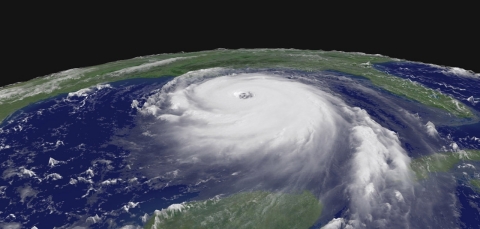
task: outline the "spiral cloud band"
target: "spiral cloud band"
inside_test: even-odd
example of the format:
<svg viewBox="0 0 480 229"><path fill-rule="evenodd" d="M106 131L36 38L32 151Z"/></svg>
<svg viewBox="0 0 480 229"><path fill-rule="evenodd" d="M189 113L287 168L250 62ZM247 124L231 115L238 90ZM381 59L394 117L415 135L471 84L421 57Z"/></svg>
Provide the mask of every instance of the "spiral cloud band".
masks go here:
<svg viewBox="0 0 480 229"><path fill-rule="evenodd" d="M356 107L350 107L332 94L321 89L321 85L307 85L300 80L266 72L231 74L222 74L222 68L192 72L176 78L146 100L142 107L136 100L132 104L145 118L151 117L149 126L143 134L156 139L160 142L176 142L170 148L171 154L165 156L169 161L155 170L165 174L174 169L175 176L195 184L215 179L240 190L263 188L281 189L288 191L307 189L313 190L327 208L339 210L335 203L348 206L349 218L335 218L327 226L331 228L350 227L387 227L391 226L406 227L404 219L409 211L409 203L412 199L412 176L409 169L410 159L402 148L396 134L380 125L370 118L366 111ZM220 177L214 168L230 171L234 178ZM335 214L327 209L326 214Z"/></svg>

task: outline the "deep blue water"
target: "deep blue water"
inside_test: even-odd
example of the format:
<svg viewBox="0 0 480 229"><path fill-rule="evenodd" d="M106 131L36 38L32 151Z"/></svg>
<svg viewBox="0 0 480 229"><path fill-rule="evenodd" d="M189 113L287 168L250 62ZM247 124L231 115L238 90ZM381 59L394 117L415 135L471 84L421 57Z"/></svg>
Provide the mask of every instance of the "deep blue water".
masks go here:
<svg viewBox="0 0 480 229"><path fill-rule="evenodd" d="M456 193L459 199L461 206L460 210L461 214L460 218L462 226L462 228L475 229L479 227L480 223L480 196L474 191L470 187L462 185L459 185L456 190Z"/></svg>
<svg viewBox="0 0 480 229"><path fill-rule="evenodd" d="M74 96L60 95L54 98L36 103L17 112L2 124L0 134L0 144L11 147L0 151L0 160L3 173L0 185L7 187L0 199L0 222L23 222L23 227L51 228L86 220L77 217L108 214L107 218L111 218L118 223L133 222L141 224L140 216L146 213L151 214L154 210L168 207L174 199L181 202L195 197L197 193L186 193L186 186L165 187L159 190L153 189L146 183L147 179L141 177L133 184L125 181L110 185L100 185L100 182L120 177L120 171L125 168L124 159L129 153L110 142L111 137L120 129L133 127L136 110L131 108L132 100L140 98L169 81L172 77L164 77L155 79L135 79L111 83L111 88L95 89L86 96ZM90 179L93 184L79 181L78 177L90 178L85 172L90 167L94 172L94 176ZM121 208L129 202L139 203L139 207L132 208L127 212ZM52 167L48 166L49 158L65 162ZM31 177L22 173L21 166L37 174ZM63 179L53 180L46 177L53 173L61 175ZM21 190L34 190L31 195L21 198ZM106 228L106 221L90 226L94 228ZM70 178L77 179L77 184L69 184Z"/></svg>

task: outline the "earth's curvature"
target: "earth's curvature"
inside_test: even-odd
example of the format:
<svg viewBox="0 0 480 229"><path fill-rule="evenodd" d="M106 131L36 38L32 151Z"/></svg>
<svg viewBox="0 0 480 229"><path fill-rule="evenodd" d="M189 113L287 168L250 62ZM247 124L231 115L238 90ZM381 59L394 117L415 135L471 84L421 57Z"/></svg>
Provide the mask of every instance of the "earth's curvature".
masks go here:
<svg viewBox="0 0 480 229"><path fill-rule="evenodd" d="M74 69L0 88L0 209L0 228L327 228L477 228L480 223L480 112L480 75L460 68L446 67L360 53L256 49L252 50L223 50L146 56L86 68Z"/></svg>

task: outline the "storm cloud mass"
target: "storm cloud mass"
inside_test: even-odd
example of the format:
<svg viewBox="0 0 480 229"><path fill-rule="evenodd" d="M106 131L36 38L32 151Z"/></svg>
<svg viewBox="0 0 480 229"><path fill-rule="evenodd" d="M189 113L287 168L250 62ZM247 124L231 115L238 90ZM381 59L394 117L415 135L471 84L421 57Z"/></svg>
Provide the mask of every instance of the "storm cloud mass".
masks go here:
<svg viewBox="0 0 480 229"><path fill-rule="evenodd" d="M384 127L372 119L366 111L358 107L352 107L336 96L320 81L304 76L265 71L238 73L219 68L215 68L187 73L174 79L150 95L143 105L136 100L131 103L140 113L136 130L141 139L135 139L135 146L129 147L132 152L132 163L145 168L143 172L152 179L169 179L169 183L188 184L194 189L208 183L209 191L201 190L205 196L249 190L266 189L286 192L313 191L325 207L322 218L327 228L405 228L433 224L427 220L417 220L410 226L411 214L432 212L432 204L416 205L415 189L423 189L414 182L414 175L410 168L410 159L400 143L398 134Z"/></svg>

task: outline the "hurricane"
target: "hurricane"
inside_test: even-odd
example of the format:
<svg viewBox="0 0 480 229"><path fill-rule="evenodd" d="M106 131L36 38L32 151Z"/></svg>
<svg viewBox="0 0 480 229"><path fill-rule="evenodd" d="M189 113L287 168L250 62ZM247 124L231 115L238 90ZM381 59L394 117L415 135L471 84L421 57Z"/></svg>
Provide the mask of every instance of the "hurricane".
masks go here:
<svg viewBox="0 0 480 229"><path fill-rule="evenodd" d="M153 95L138 109L143 116L150 117L147 133L157 141L174 147L167 150L173 153L168 156L172 163L168 165L163 164L153 169L156 174L162 169L176 171L176 176L192 180L225 179L228 184L216 190L229 189L236 191L263 188L288 192L308 189L315 190L320 200L337 199L340 191L344 203L348 203L352 216L343 223L356 227L372 225L386 227L406 216L410 210L408 204L413 198L412 173L409 167L410 159L400 144L397 134L383 127L373 120L366 111L358 107L351 107L334 95L323 90L321 84L315 85L303 83L309 79L287 77L283 75L265 72L232 74L214 77L194 72L174 79ZM217 172L204 169L214 167L230 170L231 177L216 177ZM397 226L408 226L401 223Z"/></svg>

